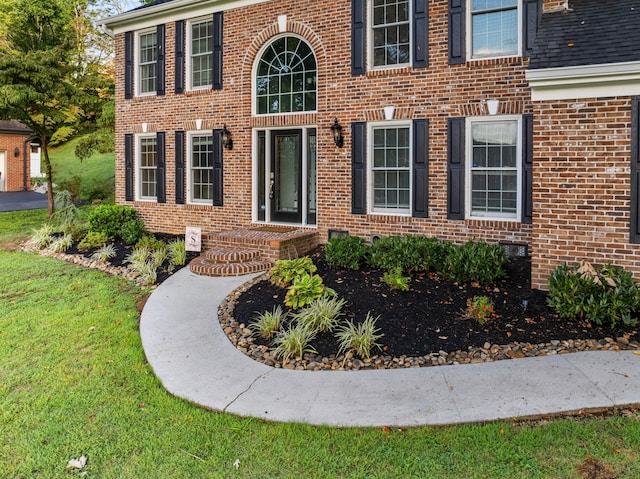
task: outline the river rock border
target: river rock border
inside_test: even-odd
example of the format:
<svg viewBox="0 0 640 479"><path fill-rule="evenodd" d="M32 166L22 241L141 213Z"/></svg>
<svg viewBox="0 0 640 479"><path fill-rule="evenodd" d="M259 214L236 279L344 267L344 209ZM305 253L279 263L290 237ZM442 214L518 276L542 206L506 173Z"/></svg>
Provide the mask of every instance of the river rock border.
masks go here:
<svg viewBox="0 0 640 479"><path fill-rule="evenodd" d="M236 320L233 315L236 302L240 295L256 283L268 278L269 274L265 273L236 288L222 301L218 308L218 317L222 328L233 345L248 357L272 367L299 370L360 370L393 369L479 363L510 359L566 354L583 351L614 350L640 350L640 343L623 337L617 338L553 341L538 344L515 342L501 345L486 343L481 347L470 348L466 351L455 351L451 352L441 351L418 357L377 355L365 360L354 358L351 354L325 357L314 354L306 354L302 357L286 363L275 358L269 347L255 344L247 323Z"/></svg>

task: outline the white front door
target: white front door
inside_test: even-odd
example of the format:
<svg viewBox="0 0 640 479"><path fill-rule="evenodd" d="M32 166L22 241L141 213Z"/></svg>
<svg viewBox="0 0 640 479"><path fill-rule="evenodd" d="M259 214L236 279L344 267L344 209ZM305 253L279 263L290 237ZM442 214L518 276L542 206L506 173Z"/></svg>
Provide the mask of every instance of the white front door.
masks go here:
<svg viewBox="0 0 640 479"><path fill-rule="evenodd" d="M0 151L0 192L2 192L6 191L6 180L7 166L6 161L7 155L5 151Z"/></svg>

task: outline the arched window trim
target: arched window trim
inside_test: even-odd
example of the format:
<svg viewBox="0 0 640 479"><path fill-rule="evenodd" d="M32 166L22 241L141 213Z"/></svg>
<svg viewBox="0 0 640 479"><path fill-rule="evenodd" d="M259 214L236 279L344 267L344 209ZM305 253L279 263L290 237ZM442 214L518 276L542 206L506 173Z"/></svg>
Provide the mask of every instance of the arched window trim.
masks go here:
<svg viewBox="0 0 640 479"><path fill-rule="evenodd" d="M318 59L315 51L311 44L306 38L291 32L287 32L282 34L272 37L264 44L258 52L255 58L252 70L252 115L265 117L267 116L290 115L312 113L318 112ZM316 68L315 71L316 75L315 82L315 108L311 110L293 111L273 113L259 113L257 102L257 85L258 69L263 56L269 47L279 40L288 37L295 38L307 45L314 58Z"/></svg>

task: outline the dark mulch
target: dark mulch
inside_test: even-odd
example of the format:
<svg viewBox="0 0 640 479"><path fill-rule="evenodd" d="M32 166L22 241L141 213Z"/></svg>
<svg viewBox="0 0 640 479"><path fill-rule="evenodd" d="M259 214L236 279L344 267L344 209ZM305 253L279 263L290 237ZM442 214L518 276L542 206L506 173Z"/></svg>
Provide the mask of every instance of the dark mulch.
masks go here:
<svg viewBox="0 0 640 479"><path fill-rule="evenodd" d="M546 304L546 292L530 288L530 260L523 258L512 258L506 268L507 275L491 287L452 284L429 274L412 275L409 292L391 290L381 279L383 272L366 268L358 271L332 269L326 264L321 246L310 254L325 284L334 289L339 297L346 299L346 318L361 322L369 311L377 318L377 326L385 336L379 341L384 347L384 354L394 356L421 356L440 351L465 351L470 347L481 347L487 342L500 345L516 342L539 344L555 340L616 338L626 334L633 339L638 337L637 329L618 327L613 329L577 320L560 319ZM234 316L238 321L246 323L259 312L270 310L277 304L284 305L286 290L275 286L265 280L256 284L240 295L235 305ZM467 299L477 295L490 296L495 304L495 316L483 325L464 317ZM332 334L324 334L315 339L313 345L320 355L328 356L337 352L337 344Z"/></svg>

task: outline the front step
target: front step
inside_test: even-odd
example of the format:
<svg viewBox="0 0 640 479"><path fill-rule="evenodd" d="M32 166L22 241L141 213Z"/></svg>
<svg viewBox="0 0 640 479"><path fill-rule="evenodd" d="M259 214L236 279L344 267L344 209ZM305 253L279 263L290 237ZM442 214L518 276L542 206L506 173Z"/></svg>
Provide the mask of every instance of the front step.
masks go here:
<svg viewBox="0 0 640 479"><path fill-rule="evenodd" d="M192 272L199 275L219 277L237 276L265 271L271 268L272 262L261 260L261 251L253 249L213 248L207 251L201 256L191 261L189 267Z"/></svg>

